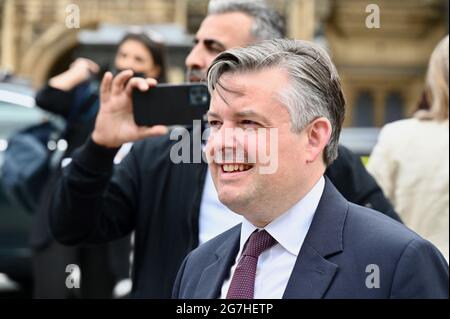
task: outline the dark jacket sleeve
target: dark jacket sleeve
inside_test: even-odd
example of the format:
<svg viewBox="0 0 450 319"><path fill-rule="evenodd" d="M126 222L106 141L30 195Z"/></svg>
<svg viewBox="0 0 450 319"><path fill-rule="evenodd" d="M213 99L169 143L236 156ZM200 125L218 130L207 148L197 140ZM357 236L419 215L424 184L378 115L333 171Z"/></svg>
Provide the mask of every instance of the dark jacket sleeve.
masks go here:
<svg viewBox="0 0 450 319"><path fill-rule="evenodd" d="M48 85L46 85L37 92L35 99L38 106L43 109L47 111L67 118L70 112L74 98L74 90L69 91L65 91L54 88Z"/></svg>
<svg viewBox="0 0 450 319"><path fill-rule="evenodd" d="M186 267L187 262L189 258L190 254L183 260L181 267L180 265L173 287L172 294L172 299L181 299L180 296L181 283L184 275L184 271Z"/></svg>
<svg viewBox="0 0 450 319"><path fill-rule="evenodd" d="M124 236L130 233L134 227L137 201L137 167L134 153L130 152L120 164L114 166L113 161L118 149L110 149L99 146L89 139L81 148L74 152L70 165L63 169L62 177L56 186L50 207L50 224L53 235L59 242L68 245L87 243L96 243L107 242Z"/></svg>
<svg viewBox="0 0 450 319"><path fill-rule="evenodd" d="M432 244L425 240L421 239L416 239L409 243L403 252L397 265L392 284L390 298L401 299L449 299L449 272L448 265L441 253Z"/></svg>
<svg viewBox="0 0 450 319"><path fill-rule="evenodd" d="M344 146L340 145L338 158L328 168L325 174L328 176L334 185L345 198L349 201L362 206L369 207L382 213L396 220L401 222L401 220L390 202L384 195L381 189L374 179L365 168L359 157Z"/></svg>

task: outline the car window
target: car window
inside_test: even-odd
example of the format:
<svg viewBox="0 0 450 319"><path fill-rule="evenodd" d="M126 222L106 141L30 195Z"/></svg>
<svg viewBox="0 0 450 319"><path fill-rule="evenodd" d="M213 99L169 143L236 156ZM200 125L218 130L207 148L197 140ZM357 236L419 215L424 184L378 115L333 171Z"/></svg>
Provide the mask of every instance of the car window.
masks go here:
<svg viewBox="0 0 450 319"><path fill-rule="evenodd" d="M0 138L6 138L11 134L30 125L38 123L43 120L44 114L42 111L35 107L30 108L15 104L0 101Z"/></svg>

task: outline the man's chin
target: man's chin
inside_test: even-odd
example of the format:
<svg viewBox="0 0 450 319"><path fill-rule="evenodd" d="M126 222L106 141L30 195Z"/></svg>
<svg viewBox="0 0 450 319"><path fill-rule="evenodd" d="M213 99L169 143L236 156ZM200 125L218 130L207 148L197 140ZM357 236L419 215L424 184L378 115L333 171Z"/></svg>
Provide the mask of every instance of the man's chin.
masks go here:
<svg viewBox="0 0 450 319"><path fill-rule="evenodd" d="M221 203L234 212L238 214L242 215L243 212L245 212L245 207L246 207L248 203L249 202L240 196L235 194L224 192L218 194L219 200Z"/></svg>

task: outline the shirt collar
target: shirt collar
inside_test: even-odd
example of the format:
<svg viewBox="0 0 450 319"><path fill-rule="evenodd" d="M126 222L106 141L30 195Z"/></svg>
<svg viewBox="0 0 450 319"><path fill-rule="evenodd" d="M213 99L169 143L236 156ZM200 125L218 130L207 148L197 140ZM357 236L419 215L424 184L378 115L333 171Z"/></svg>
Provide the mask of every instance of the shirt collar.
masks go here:
<svg viewBox="0 0 450 319"><path fill-rule="evenodd" d="M322 195L325 184L325 178L322 176L312 189L298 202L288 210L270 223L264 228L280 245L290 253L297 257L308 231ZM241 253L244 245L250 236L257 228L246 219L244 218L241 228L240 249Z"/></svg>

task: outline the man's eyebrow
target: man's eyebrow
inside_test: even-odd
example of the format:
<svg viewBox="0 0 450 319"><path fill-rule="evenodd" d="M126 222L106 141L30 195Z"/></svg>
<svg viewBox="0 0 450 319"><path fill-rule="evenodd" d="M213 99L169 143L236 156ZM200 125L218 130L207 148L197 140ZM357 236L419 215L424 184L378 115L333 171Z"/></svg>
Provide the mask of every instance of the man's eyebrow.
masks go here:
<svg viewBox="0 0 450 319"><path fill-rule="evenodd" d="M260 120L261 121L265 123L263 124L270 124L270 120L264 116L251 110L247 110L249 111L244 111L236 112L234 115L235 118L242 118L249 117L253 117ZM220 115L212 111L208 111L207 113L207 117L220 118Z"/></svg>
<svg viewBox="0 0 450 319"><path fill-rule="evenodd" d="M246 110L248 111L240 111L235 113L234 116L237 118L252 117L257 118L266 123L270 123L269 119L262 115L251 110Z"/></svg>
<svg viewBox="0 0 450 319"><path fill-rule="evenodd" d="M207 117L211 117L220 118L220 117L217 113L210 111L207 112Z"/></svg>
<svg viewBox="0 0 450 319"><path fill-rule="evenodd" d="M224 44L216 40L212 39L204 39L203 41L205 45L205 46L210 47L214 45L218 46L219 48L220 49L224 51L226 50L226 48Z"/></svg>

